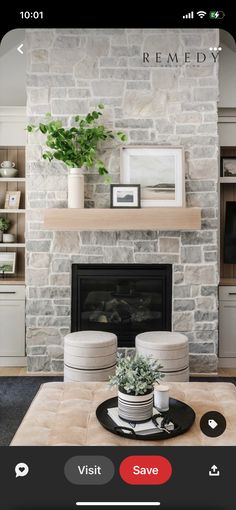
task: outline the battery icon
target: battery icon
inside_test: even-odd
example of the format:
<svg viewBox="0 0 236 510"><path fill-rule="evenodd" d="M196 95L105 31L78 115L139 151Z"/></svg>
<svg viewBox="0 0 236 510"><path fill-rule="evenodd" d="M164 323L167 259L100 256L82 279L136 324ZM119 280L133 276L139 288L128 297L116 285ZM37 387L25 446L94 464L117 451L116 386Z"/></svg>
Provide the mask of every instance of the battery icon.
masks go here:
<svg viewBox="0 0 236 510"><path fill-rule="evenodd" d="M218 20L219 19L223 19L225 17L225 13L222 11L210 11L209 15L210 19L214 19Z"/></svg>

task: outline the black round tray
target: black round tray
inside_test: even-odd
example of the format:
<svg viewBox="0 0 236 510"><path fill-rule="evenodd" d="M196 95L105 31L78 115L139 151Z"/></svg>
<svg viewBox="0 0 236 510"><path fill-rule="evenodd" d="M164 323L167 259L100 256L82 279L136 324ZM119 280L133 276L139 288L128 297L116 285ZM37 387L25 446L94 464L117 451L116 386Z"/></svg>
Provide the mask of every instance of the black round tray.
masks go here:
<svg viewBox="0 0 236 510"><path fill-rule="evenodd" d="M129 424L127 422L127 427L123 427L117 426L115 422L110 418L107 412L107 408L118 407L118 397L113 397L101 403L96 410L96 414L97 418L103 427L114 434L131 439L138 440L157 440L170 439L186 432L193 424L195 420L195 413L191 407L184 403L176 399L170 398L170 402L169 411L165 413L160 413L164 417L168 414L169 419L173 422L175 427L173 431L168 432L164 431L145 435L136 433L132 428L129 428ZM156 414L160 414L158 409Z"/></svg>

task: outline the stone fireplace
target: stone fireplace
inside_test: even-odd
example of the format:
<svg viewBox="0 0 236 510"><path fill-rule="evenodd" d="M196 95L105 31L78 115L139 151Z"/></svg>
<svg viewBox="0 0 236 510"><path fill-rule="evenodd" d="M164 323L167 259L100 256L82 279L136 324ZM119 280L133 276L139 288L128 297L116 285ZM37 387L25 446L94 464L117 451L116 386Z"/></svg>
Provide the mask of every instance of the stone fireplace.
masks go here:
<svg viewBox="0 0 236 510"><path fill-rule="evenodd" d="M29 122L37 123L49 110L55 118L62 118L65 125L69 125L75 115L84 114L100 102L105 104L104 122L113 129L121 129L127 133L129 144L183 145L185 153L186 201L188 207L200 206L202 215L202 229L195 231L175 231L51 232L43 229L44 208L67 207L67 171L61 162L47 163L41 159L43 138L40 134L30 134L27 152L27 230L26 234L27 320L27 349L29 370L63 371L63 337L71 328L71 264L130 264L134 265L171 264L173 273L172 314L172 330L185 333L189 340L191 370L197 372L216 371L218 352L218 312L217 221L218 209L217 190L218 168L217 106L218 92L218 66L208 59L203 63L181 61L181 54L198 51L209 52L209 47L218 46L218 30L195 29L193 34L192 30L121 29L27 30L28 62L27 106ZM93 171L86 175L86 207L109 207L109 189L97 173ZM159 64L154 60L142 63L143 50L150 53L160 51L164 54L177 48L180 56L179 64ZM114 183L119 182L119 151L106 150L104 156Z"/></svg>
<svg viewBox="0 0 236 510"><path fill-rule="evenodd" d="M148 331L171 331L172 303L172 265L140 264L72 264L72 293L71 316L71 331L87 330L108 331L117 334L119 347L135 347L135 335Z"/></svg>

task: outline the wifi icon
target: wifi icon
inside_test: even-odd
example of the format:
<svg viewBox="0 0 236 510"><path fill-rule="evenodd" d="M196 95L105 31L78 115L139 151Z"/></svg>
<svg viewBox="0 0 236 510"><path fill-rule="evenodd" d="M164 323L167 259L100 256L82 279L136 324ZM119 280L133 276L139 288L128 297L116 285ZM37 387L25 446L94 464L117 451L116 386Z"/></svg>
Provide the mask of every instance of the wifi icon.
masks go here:
<svg viewBox="0 0 236 510"><path fill-rule="evenodd" d="M198 11L197 14L200 18L204 18L207 13L208 12L202 11Z"/></svg>

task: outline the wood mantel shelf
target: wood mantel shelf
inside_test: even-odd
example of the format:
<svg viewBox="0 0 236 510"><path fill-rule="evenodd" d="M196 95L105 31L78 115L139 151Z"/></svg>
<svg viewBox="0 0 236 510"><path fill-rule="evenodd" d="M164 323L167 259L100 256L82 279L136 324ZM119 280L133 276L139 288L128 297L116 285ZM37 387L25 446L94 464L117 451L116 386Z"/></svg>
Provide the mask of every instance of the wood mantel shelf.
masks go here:
<svg viewBox="0 0 236 510"><path fill-rule="evenodd" d="M45 230L66 231L97 231L146 230L184 230L188 231L201 229L201 208L187 208L167 207L165 208L151 208L129 209L100 209L89 208L87 209L45 209L44 226Z"/></svg>

